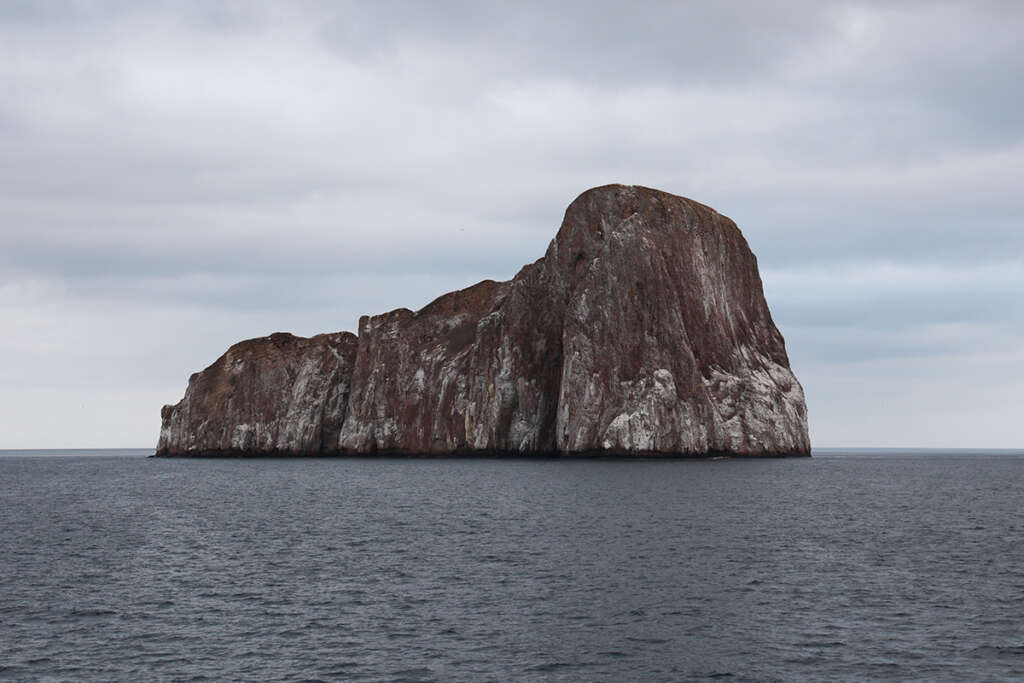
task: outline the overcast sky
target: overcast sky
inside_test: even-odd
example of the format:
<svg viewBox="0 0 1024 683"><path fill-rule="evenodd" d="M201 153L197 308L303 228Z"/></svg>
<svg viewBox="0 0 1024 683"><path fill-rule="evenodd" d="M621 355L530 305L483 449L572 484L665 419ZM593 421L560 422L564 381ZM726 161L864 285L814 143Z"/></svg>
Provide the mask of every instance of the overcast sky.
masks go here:
<svg viewBox="0 0 1024 683"><path fill-rule="evenodd" d="M543 254L569 202L586 188L612 182L652 186L706 203L736 220L759 259L766 297L806 391L814 446L1021 447L1024 443L1024 113L1024 2L740 3L504 2L72 2L0 1L0 447L153 447L158 436L160 407L180 400L188 379L236 341L281 330L303 335L354 328L359 315L422 305L444 292L487 278L505 279Z"/></svg>

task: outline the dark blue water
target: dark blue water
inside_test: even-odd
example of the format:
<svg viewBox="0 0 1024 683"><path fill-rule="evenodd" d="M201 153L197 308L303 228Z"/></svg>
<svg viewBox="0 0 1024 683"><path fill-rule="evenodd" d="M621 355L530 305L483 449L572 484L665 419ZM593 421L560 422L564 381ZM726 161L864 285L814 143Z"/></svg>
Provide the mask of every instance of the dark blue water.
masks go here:
<svg viewBox="0 0 1024 683"><path fill-rule="evenodd" d="M858 679L987 680L1024 678L1024 454L822 453L813 459L685 461L405 460L170 460L123 457L0 457L0 676L10 679L111 680L617 680L731 677L747 680Z"/></svg>

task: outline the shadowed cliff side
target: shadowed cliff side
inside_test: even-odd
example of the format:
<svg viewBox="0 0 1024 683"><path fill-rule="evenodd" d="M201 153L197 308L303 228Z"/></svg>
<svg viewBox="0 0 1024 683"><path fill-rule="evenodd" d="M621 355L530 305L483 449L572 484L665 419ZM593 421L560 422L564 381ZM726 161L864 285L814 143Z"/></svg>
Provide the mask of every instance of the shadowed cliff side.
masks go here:
<svg viewBox="0 0 1024 683"><path fill-rule="evenodd" d="M350 453L670 454L805 455L810 453L804 395L788 364L784 343L769 314L754 256L734 222L698 202L643 187L612 185L587 190L568 207L561 227L543 258L524 268L509 282L488 281L442 296L416 313L406 309L360 319L358 341L348 333L274 342L280 335L236 345L210 368L193 377L183 402L166 408L158 453ZM258 355L248 384L233 378L230 369L243 352Z"/></svg>

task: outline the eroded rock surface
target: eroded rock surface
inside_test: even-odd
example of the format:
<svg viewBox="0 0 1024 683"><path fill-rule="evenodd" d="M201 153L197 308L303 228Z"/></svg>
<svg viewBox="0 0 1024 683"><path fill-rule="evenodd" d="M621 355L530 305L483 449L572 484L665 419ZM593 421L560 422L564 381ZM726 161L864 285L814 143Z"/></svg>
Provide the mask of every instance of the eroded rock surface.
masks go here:
<svg viewBox="0 0 1024 683"><path fill-rule="evenodd" d="M404 309L360 319L358 341L347 333L274 343L277 336L238 344L210 368L193 377L183 402L165 409L160 449L168 453L229 450L258 453L489 452L533 454L679 454L802 455L810 452L804 397L765 301L754 255L734 222L698 202L643 187L612 185L586 191L568 207L561 227L544 256L508 282L487 281L441 297L419 311ZM231 370L242 356L253 374L240 381Z"/></svg>
<svg viewBox="0 0 1024 683"><path fill-rule="evenodd" d="M175 406L164 406L157 453L169 455L240 454L276 454L289 455L337 452L339 435L345 416L357 340L351 332L342 332L305 338L281 333L237 343L209 367L191 377L184 398Z"/></svg>

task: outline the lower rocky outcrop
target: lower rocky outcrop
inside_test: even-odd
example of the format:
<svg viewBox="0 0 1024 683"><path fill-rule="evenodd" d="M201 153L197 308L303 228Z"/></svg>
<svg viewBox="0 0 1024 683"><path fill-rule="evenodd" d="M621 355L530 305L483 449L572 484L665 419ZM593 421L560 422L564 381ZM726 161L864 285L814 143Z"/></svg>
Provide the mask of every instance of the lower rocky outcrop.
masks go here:
<svg viewBox="0 0 1024 683"><path fill-rule="evenodd" d="M184 398L176 405L163 407L158 454L177 455L279 454L290 455L337 452L340 431L345 418L357 338L349 331L306 338L280 333L235 344L211 366L191 376Z"/></svg>

